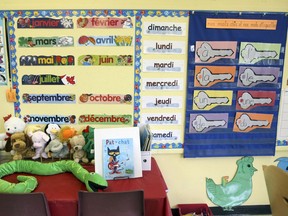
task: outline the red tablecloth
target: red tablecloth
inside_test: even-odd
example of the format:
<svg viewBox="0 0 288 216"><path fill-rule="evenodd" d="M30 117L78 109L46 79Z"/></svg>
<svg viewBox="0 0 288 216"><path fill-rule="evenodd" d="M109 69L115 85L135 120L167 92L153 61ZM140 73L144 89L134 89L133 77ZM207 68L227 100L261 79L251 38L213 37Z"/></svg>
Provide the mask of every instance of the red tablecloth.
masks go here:
<svg viewBox="0 0 288 216"><path fill-rule="evenodd" d="M133 179L111 180L108 181L108 188L104 190L108 192L126 191L140 189L144 189L145 207L145 216L172 216L170 207L166 192L167 188L166 184L159 168L154 158L152 158L151 167L151 171L143 171L143 177ZM86 190L85 185L70 173L65 173L49 176L44 176L34 175L38 181L38 186L35 190L35 192L44 192L47 198L52 216L77 216L78 190ZM16 173L2 178L5 180L11 182L17 182L16 176L21 173ZM91 172L94 172L94 166L84 165L84 168ZM25 175L33 175L31 174L23 174Z"/></svg>

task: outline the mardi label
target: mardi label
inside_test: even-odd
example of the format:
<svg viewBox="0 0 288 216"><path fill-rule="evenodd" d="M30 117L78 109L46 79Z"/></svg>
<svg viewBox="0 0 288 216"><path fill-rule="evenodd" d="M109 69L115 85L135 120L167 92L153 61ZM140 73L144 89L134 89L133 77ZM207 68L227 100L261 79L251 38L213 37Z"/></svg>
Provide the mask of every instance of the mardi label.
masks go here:
<svg viewBox="0 0 288 216"><path fill-rule="evenodd" d="M147 124L167 125L177 125L181 124L181 114L179 113L174 114L168 113L161 114L157 113L146 113L141 115L141 122Z"/></svg>
<svg viewBox="0 0 288 216"><path fill-rule="evenodd" d="M73 29L73 20L68 18L55 19L49 18L18 18L17 23L17 28L34 28L32 29L39 28L50 28L48 29L55 28L60 28Z"/></svg>
<svg viewBox="0 0 288 216"><path fill-rule="evenodd" d="M74 65L74 56L70 55L64 56L57 55L47 56L33 56L29 55L27 56L22 56L19 58L20 66L61 66L65 66Z"/></svg>
<svg viewBox="0 0 288 216"><path fill-rule="evenodd" d="M148 78L143 78L142 83L142 89L145 90L182 90L183 88L183 79L182 79L174 78L176 79L170 78L158 78L154 79Z"/></svg>
<svg viewBox="0 0 288 216"><path fill-rule="evenodd" d="M49 103L74 103L76 102L76 98L75 94L57 94L31 94L25 93L22 95L23 103L44 103L44 104Z"/></svg>
<svg viewBox="0 0 288 216"><path fill-rule="evenodd" d="M60 115L35 115L29 114L31 115L25 115L23 119L25 123L34 124L46 124L50 123L61 124L75 124L76 122L76 116L74 115L66 115L68 116Z"/></svg>
<svg viewBox="0 0 288 216"><path fill-rule="evenodd" d="M180 97L174 96L143 96L142 98L141 96L142 102L142 104L141 102L143 108L182 108L183 100L183 98L179 96Z"/></svg>
<svg viewBox="0 0 288 216"><path fill-rule="evenodd" d="M127 114L119 115L98 115L90 114L87 114L79 116L79 123L92 124L111 125L121 125L125 124L126 125L131 123L132 119L132 115Z"/></svg>
<svg viewBox="0 0 288 216"><path fill-rule="evenodd" d="M163 22L144 22L143 27L144 25L143 30L142 28L144 34L149 35L165 35L180 36L184 36L186 33L186 25L185 23L181 23Z"/></svg>
<svg viewBox="0 0 288 216"><path fill-rule="evenodd" d="M80 28L131 28L133 27L133 23L131 17L123 18L116 18L108 17L106 18L94 17L92 18L78 18L77 21L77 27Z"/></svg>
<svg viewBox="0 0 288 216"><path fill-rule="evenodd" d="M132 102L132 95L130 94L123 95L119 94L82 94L79 98L80 103L87 103L106 104L131 104Z"/></svg>
<svg viewBox="0 0 288 216"><path fill-rule="evenodd" d="M189 131L189 133L205 133L213 129L218 128L227 128L228 126L228 117L229 117L228 113L211 113L207 114L190 114Z"/></svg>
<svg viewBox="0 0 288 216"><path fill-rule="evenodd" d="M22 78L22 85L72 85L76 84L75 76L71 76L65 75L61 76L49 74L43 74L41 75L23 75Z"/></svg>
<svg viewBox="0 0 288 216"><path fill-rule="evenodd" d="M100 66L132 66L133 64L133 55L90 55L82 55L78 57L78 65L87 66L95 65Z"/></svg>
<svg viewBox="0 0 288 216"><path fill-rule="evenodd" d="M180 130L152 130L152 142L166 141L174 141L174 142L178 140L179 142L181 139L181 135Z"/></svg>
<svg viewBox="0 0 288 216"><path fill-rule="evenodd" d="M267 129L271 128L271 124L273 119L273 114L246 113L238 112L237 111L235 118L233 130L235 132L249 132L253 130L258 128Z"/></svg>
<svg viewBox="0 0 288 216"><path fill-rule="evenodd" d="M144 58L143 62L143 66L142 71L145 72L183 72L184 70L184 60L161 60L157 59L153 60L145 60Z"/></svg>
<svg viewBox="0 0 288 216"><path fill-rule="evenodd" d="M64 36L62 37L19 37L18 42L19 47L64 47L73 46L74 44L74 38L71 36Z"/></svg>
<svg viewBox="0 0 288 216"><path fill-rule="evenodd" d="M131 46L133 41L133 37L131 36L80 36L78 40L78 45L81 46Z"/></svg>
<svg viewBox="0 0 288 216"><path fill-rule="evenodd" d="M144 41L143 46L143 53L148 54L184 54L186 53L186 49L185 42L173 41Z"/></svg>

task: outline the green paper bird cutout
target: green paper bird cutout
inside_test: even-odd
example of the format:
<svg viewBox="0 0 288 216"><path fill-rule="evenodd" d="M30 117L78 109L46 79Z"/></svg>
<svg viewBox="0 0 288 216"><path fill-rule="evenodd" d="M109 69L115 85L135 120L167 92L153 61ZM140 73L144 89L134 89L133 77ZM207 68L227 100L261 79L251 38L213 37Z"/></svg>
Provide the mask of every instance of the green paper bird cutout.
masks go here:
<svg viewBox="0 0 288 216"><path fill-rule="evenodd" d="M238 206L242 204L248 200L252 193L252 177L257 169L253 165L254 158L249 156L240 158L236 163L238 167L236 172L233 178L229 182L227 176L222 177L221 184L217 184L210 178L206 178L206 191L209 199L216 205L220 206L225 211L233 211L233 207Z"/></svg>

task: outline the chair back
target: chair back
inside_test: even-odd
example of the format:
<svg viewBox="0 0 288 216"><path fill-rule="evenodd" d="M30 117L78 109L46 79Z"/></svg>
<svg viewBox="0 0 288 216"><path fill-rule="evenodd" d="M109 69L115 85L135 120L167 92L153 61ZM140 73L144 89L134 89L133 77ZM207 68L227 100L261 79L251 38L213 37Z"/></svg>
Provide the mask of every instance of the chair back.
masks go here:
<svg viewBox="0 0 288 216"><path fill-rule="evenodd" d="M136 191L114 192L96 192L78 191L78 216L116 216L114 215L121 216L144 216L144 190L134 190Z"/></svg>
<svg viewBox="0 0 288 216"><path fill-rule="evenodd" d="M34 193L0 193L0 215L11 216L50 216L50 213L48 203L44 193L42 192L36 192Z"/></svg>

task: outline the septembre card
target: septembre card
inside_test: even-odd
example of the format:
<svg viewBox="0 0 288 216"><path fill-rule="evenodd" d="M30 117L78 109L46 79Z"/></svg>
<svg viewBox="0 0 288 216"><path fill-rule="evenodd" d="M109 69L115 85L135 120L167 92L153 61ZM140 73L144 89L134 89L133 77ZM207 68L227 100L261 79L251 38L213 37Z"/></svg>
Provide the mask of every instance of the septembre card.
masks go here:
<svg viewBox="0 0 288 216"><path fill-rule="evenodd" d="M113 180L129 178L135 178L142 177L142 172L141 153L140 144L139 127L126 127L124 128L109 128L95 129L94 132L95 158L95 172L101 175L107 180Z"/></svg>

